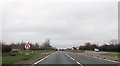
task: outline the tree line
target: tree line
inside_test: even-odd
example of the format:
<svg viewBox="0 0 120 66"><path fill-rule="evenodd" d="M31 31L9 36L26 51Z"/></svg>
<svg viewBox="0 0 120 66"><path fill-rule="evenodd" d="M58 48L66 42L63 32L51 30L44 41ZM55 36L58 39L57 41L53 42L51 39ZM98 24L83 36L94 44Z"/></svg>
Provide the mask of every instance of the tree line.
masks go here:
<svg viewBox="0 0 120 66"><path fill-rule="evenodd" d="M47 40L41 45L38 44L40 43L35 43L35 44L28 42L31 46L30 50L58 50L56 48L51 46L50 44L50 40L49 39ZM24 45L27 43L23 42L20 42L22 43L11 43L10 45L4 44L6 43L2 43L2 52L9 52L13 49L25 50Z"/></svg>
<svg viewBox="0 0 120 66"><path fill-rule="evenodd" d="M79 46L79 50L94 50L96 48L100 50L101 51L112 51L119 52L120 50L120 45L117 40L113 40L109 41L106 45L106 43L100 46L97 44L93 44L89 42L87 42L83 45ZM73 48L74 50L78 50L74 47Z"/></svg>

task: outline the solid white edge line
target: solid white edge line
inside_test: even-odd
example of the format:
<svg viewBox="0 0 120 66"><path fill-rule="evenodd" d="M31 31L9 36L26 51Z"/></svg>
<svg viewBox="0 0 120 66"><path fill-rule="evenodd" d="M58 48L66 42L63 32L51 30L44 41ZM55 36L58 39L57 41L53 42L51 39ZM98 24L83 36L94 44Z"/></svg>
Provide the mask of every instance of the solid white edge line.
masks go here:
<svg viewBox="0 0 120 66"><path fill-rule="evenodd" d="M97 58L99 57L93 57L94 58L104 60L115 63L120 63L120 62L107 59ZM83 55L84 54L81 54L79 55ZM89 56L87 57L91 57L92 56ZM86 55L84 55L84 56L85 56Z"/></svg>
<svg viewBox="0 0 120 66"><path fill-rule="evenodd" d="M39 63L44 60L50 56L55 53L55 52L51 54L38 61L36 62L32 65L30 66L33 66Z"/></svg>

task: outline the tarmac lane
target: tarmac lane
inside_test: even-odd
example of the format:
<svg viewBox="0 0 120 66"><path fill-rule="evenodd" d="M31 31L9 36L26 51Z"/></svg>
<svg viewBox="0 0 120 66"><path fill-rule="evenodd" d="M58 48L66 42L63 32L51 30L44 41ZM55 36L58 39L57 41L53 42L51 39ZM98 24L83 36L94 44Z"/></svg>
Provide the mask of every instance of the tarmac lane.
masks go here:
<svg viewBox="0 0 120 66"><path fill-rule="evenodd" d="M56 51L55 53L46 58L35 65L35 66L39 65L37 66L109 66L107 65L112 66L118 66L120 65L113 62L110 62L105 60L94 58L82 55L74 53L62 51Z"/></svg>

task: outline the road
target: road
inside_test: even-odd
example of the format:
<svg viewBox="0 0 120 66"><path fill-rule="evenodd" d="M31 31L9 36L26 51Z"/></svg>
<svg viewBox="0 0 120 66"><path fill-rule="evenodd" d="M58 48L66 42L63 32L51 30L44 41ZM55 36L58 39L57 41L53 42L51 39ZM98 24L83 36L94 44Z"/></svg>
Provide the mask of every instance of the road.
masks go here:
<svg viewBox="0 0 120 66"><path fill-rule="evenodd" d="M41 65L45 64L48 65L46 64L51 65L55 64L53 65L58 64L61 66L63 65L68 66L66 65L71 66L69 65L74 66L72 65L76 66L74 65L79 66L102 66L100 65L104 66L108 66L106 65L112 66L116 66L117 63L112 62L100 59L90 57L78 54L74 53L61 51L58 51L56 52L45 59L40 62L35 65L37 65L41 64Z"/></svg>

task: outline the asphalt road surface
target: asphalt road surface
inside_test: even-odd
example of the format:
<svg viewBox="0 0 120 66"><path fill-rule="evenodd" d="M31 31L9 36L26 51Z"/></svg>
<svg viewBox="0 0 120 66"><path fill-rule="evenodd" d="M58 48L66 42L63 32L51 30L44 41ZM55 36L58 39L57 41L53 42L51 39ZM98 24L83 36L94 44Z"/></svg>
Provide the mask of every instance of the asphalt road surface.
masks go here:
<svg viewBox="0 0 120 66"><path fill-rule="evenodd" d="M80 66L102 66L100 65L105 66L109 66L107 65L112 66L116 66L119 64L112 62L101 59L94 58L82 55L74 53L61 51L58 51L48 57L37 64L38 66L39 64L44 65L42 64L51 65L51 64L54 65L52 64L56 65L54 64L62 66L63 65L68 66L66 65L70 66L71 64L71 66L75 65Z"/></svg>

